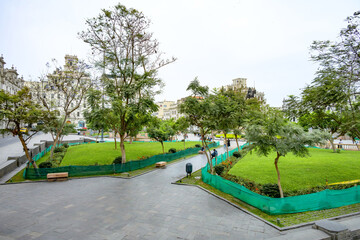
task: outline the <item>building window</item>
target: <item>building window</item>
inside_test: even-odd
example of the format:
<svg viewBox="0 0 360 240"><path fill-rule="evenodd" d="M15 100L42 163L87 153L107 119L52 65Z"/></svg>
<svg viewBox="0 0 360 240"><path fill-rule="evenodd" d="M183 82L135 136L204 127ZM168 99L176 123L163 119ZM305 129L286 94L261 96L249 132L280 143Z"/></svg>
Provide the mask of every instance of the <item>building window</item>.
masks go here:
<svg viewBox="0 0 360 240"><path fill-rule="evenodd" d="M80 112L77 112L77 117L81 116L80 115Z"/></svg>

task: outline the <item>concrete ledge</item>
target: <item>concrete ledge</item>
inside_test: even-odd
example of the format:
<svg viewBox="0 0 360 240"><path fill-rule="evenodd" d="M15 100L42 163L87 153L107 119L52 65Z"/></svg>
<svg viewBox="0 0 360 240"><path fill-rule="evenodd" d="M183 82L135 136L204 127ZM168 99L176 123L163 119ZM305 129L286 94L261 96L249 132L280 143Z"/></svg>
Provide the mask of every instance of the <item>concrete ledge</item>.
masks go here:
<svg viewBox="0 0 360 240"><path fill-rule="evenodd" d="M15 160L17 163L17 167L19 167L21 165L19 161L20 157L18 156L9 156L7 160L9 161L10 160Z"/></svg>
<svg viewBox="0 0 360 240"><path fill-rule="evenodd" d="M270 238L268 239L275 240L290 240L288 239L295 240L304 240L308 239L315 240L330 240L332 239L331 236L330 236L323 232L313 229L309 228L311 229L303 229L296 231L292 231L286 232L286 233L276 237Z"/></svg>
<svg viewBox="0 0 360 240"><path fill-rule="evenodd" d="M35 147L29 148L30 153L31 152L30 156L33 157L37 154L39 153L39 147L37 146Z"/></svg>
<svg viewBox="0 0 360 240"><path fill-rule="evenodd" d="M0 165L0 177L2 177L8 173L12 171L16 168L17 168L17 160L9 160L4 163Z"/></svg>
<svg viewBox="0 0 360 240"><path fill-rule="evenodd" d="M46 143L44 142L40 143L35 143L34 146L38 146L39 148L39 152L41 152L45 150L46 149L46 145L45 147Z"/></svg>

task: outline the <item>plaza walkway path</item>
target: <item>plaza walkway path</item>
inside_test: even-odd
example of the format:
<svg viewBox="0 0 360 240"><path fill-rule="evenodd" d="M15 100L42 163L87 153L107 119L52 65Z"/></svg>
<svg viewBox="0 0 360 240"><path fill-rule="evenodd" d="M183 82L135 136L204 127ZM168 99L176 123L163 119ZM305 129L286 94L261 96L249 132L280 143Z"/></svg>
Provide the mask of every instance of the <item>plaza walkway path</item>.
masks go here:
<svg viewBox="0 0 360 240"><path fill-rule="evenodd" d="M206 162L204 154L186 160L169 165L166 169L160 169L132 179L126 179L107 177L101 177L81 179L74 179L64 182L42 182L4 185L0 186L0 239L97 239L239 239L266 239L277 236L279 232L261 221L237 209L223 201L195 187L174 185L170 183L185 175L185 163L192 162L194 170L200 169Z"/></svg>

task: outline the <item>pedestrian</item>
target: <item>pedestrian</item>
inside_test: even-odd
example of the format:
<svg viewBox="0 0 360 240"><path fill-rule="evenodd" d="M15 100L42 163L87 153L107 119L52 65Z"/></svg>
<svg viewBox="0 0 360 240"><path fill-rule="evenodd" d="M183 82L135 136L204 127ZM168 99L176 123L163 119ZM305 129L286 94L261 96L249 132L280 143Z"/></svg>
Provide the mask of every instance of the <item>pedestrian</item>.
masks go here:
<svg viewBox="0 0 360 240"><path fill-rule="evenodd" d="M223 141L223 145L225 149L226 147L226 143L227 145L226 140L225 138Z"/></svg>
<svg viewBox="0 0 360 240"><path fill-rule="evenodd" d="M342 139L339 140L338 148L341 149L342 149L342 144L341 146L342 142Z"/></svg>
<svg viewBox="0 0 360 240"><path fill-rule="evenodd" d="M228 147L230 147L230 139L228 139L227 142Z"/></svg>
<svg viewBox="0 0 360 240"><path fill-rule="evenodd" d="M215 148L211 154L212 158L215 158L218 154L217 150Z"/></svg>

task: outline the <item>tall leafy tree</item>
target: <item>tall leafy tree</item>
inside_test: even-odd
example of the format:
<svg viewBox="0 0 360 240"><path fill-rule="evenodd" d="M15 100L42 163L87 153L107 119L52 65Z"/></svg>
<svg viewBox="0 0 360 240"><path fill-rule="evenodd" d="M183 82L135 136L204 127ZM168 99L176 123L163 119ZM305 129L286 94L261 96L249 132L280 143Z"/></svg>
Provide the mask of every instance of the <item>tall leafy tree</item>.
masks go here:
<svg viewBox="0 0 360 240"><path fill-rule="evenodd" d="M31 133L28 131L20 131L25 126L35 124L40 122L44 122L51 121L56 118L54 112L49 112L45 110L38 104L32 99L31 93L29 87L25 87L21 89L21 90L14 94L10 94L4 91L5 90L0 90L0 120L5 122L5 128L1 129L1 133L9 132L13 135L18 137L23 147L26 156L29 162L31 162L36 169L38 167L31 157L28 150L27 145L28 142L33 135L38 131L36 130Z"/></svg>
<svg viewBox="0 0 360 240"><path fill-rule="evenodd" d="M134 115L139 114L151 113L156 110L154 102L154 95L159 92L155 89L162 86L162 81L157 77L157 73L160 68L175 61L177 59L166 60L162 58L163 53L159 49L159 43L153 36L149 30L150 20L144 16L144 14L135 9L128 9L123 5L119 4L109 10L102 10L98 17L93 18L86 21L88 28L80 34L80 37L91 46L98 66L105 71L103 82L108 96L111 101L112 108L118 119L118 126L120 138L120 146L122 154L122 162L126 162L126 155L124 141Z"/></svg>
<svg viewBox="0 0 360 240"><path fill-rule="evenodd" d="M191 96L185 98L184 102L180 104L179 108L181 113L183 113L190 124L197 127L201 136L202 141L202 145L205 150L205 154L209 165L211 173L214 174L212 163L210 156L210 151L205 140L205 136L215 129L215 125L212 116L213 112L211 108L211 101L208 97L209 95L207 86L201 86L198 79L196 77L188 86L187 90L192 92Z"/></svg>
<svg viewBox="0 0 360 240"><path fill-rule="evenodd" d="M281 179L278 164L280 157L292 152L295 155L301 157L308 155L308 150L305 146L313 146L314 144L321 143L324 139L328 137L325 133L316 130L309 132L305 132L302 127L294 123L290 123L282 116L281 112L269 108L265 111L261 122L254 124L250 124L246 129L246 136L247 140L250 144L250 149L256 150L257 154L267 156L272 152L276 152L276 156L274 163L277 174L278 186L281 198L284 197L281 185Z"/></svg>
<svg viewBox="0 0 360 240"><path fill-rule="evenodd" d="M224 134L225 142L227 142L227 135L231 130L235 128L236 124L236 119L235 114L237 110L237 105L234 98L234 94L227 93L223 90L217 91L209 97L211 104L211 112L210 116L214 124L214 128L219 131L220 131ZM229 156L229 151L227 143L226 148L227 156Z"/></svg>
<svg viewBox="0 0 360 240"><path fill-rule="evenodd" d="M92 84L90 76L87 72L89 66L84 62L77 59L71 59L74 61L66 61L64 68L57 65L56 60L53 60L55 70L53 72L41 77L40 82L35 85L35 95L44 108L50 112L54 110L57 110L62 120L59 126L56 127L57 131L55 135L53 148L52 146L50 157L53 158L54 149L61 137L63 129L65 126L71 114L72 114L79 108ZM54 98L50 96L58 96ZM48 65L49 69L50 65Z"/></svg>
<svg viewBox="0 0 360 240"><path fill-rule="evenodd" d="M340 132L347 132L354 136L360 137L360 102L359 98L360 94L360 54L360 10L346 19L348 26L340 31L340 41L335 42L327 41L314 41L311 46L312 54L311 58L315 62L319 64L319 68L316 73L316 77L311 84L304 89L303 94L303 100L310 105L312 109L329 110L336 112L341 113L342 117L342 121L340 127Z"/></svg>

